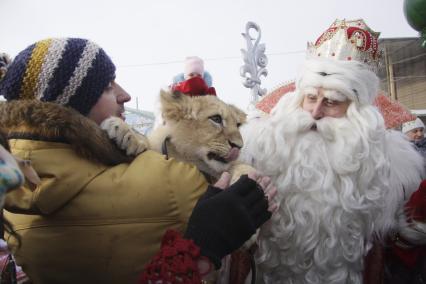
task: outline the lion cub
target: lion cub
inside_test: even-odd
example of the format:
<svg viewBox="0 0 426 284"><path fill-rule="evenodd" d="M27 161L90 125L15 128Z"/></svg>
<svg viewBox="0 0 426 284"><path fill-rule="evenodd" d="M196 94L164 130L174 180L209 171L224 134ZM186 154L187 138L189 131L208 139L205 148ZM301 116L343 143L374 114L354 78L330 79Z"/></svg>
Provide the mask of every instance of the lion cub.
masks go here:
<svg viewBox="0 0 426 284"><path fill-rule="evenodd" d="M102 122L101 126L108 134L110 138L115 140L118 146L129 155L136 155L148 149L154 150L176 159L194 164L203 173L211 184L225 171L229 171L232 177L231 183L235 182L240 176L254 170L251 166L235 162L244 143L238 127L246 121L246 114L235 106L227 104L216 97L211 95L190 97L178 92L163 91L160 94L161 111L163 122L160 126L156 127L148 137L137 133L120 118L112 117ZM257 238L257 232L243 245L243 251L247 251L255 242ZM212 277L218 277L219 273L215 272ZM228 257L228 267L230 262Z"/></svg>
<svg viewBox="0 0 426 284"><path fill-rule="evenodd" d="M231 171L234 179L251 170L251 167L244 165L235 165L235 161L238 157L239 151L244 144L238 127L246 121L246 114L235 106L225 103L215 96L210 95L204 96L189 97L181 93L162 90L160 94L161 109L163 124L154 129L148 137L137 133L123 121L119 118L112 117L102 122L101 128L107 131L110 138L115 140L119 147L126 151L128 155L136 155L148 149L154 150L179 160L191 163L197 166L199 170L211 177L211 181L219 177L222 172Z"/></svg>

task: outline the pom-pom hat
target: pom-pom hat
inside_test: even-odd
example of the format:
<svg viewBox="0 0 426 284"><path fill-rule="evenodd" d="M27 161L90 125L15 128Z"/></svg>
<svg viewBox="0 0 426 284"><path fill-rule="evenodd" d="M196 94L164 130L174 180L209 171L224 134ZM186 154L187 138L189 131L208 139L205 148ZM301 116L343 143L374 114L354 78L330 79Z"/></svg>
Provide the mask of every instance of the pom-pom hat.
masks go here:
<svg viewBox="0 0 426 284"><path fill-rule="evenodd" d="M96 103L109 83L115 79L115 67L108 55L96 44L86 39L74 38L50 38L35 43L31 45L17 55L9 66L6 74L0 84L0 92L8 101L22 99L37 99L41 101L53 102L62 105L74 108L85 116Z"/></svg>

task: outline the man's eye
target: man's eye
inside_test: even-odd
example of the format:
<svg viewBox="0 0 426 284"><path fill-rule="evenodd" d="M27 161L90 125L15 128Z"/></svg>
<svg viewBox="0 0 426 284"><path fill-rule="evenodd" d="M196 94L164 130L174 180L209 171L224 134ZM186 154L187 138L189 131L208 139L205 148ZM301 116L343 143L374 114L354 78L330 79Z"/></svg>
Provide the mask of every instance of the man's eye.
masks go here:
<svg viewBox="0 0 426 284"><path fill-rule="evenodd" d="M317 100L317 97L313 95L309 95L308 94L307 99L312 102Z"/></svg>
<svg viewBox="0 0 426 284"><path fill-rule="evenodd" d="M222 124L222 117L219 115L212 115L214 116L210 116L209 119L218 124Z"/></svg>
<svg viewBox="0 0 426 284"><path fill-rule="evenodd" d="M334 106L338 104L338 101L330 100L326 100L326 102L325 102L327 106Z"/></svg>

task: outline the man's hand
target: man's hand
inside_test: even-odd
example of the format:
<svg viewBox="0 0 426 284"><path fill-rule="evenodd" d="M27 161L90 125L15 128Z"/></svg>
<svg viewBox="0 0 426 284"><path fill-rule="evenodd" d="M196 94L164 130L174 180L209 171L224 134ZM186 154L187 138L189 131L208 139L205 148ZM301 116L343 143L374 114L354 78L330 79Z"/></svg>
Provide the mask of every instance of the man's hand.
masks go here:
<svg viewBox="0 0 426 284"><path fill-rule="evenodd" d="M248 176L244 175L235 183L228 187L230 178L229 174L225 173L214 186L209 186L206 192L199 200L194 209L189 221L185 237L192 240L200 247L202 255L206 256L215 264L216 268L220 267L221 259L226 255L241 247L256 231L260 226L270 219L272 212L269 210L270 206L268 198L265 194L264 190L269 187L270 179L253 173ZM256 180L260 180L259 184Z"/></svg>

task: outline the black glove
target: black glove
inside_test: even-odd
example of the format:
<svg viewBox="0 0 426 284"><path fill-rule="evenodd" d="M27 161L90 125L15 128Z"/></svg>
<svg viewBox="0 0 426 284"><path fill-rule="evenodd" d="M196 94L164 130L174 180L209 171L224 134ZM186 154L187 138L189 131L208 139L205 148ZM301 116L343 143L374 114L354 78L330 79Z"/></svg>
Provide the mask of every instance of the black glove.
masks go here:
<svg viewBox="0 0 426 284"><path fill-rule="evenodd" d="M227 189L222 190L213 186L209 186L205 194L200 198L195 207L189 220L188 227L184 237L188 239L192 239L201 249L201 254L209 258L215 265L217 269L220 268L222 258L240 247L255 233L257 229L271 217L271 212L268 211L268 201L259 185L253 180L244 175L235 183Z"/></svg>

